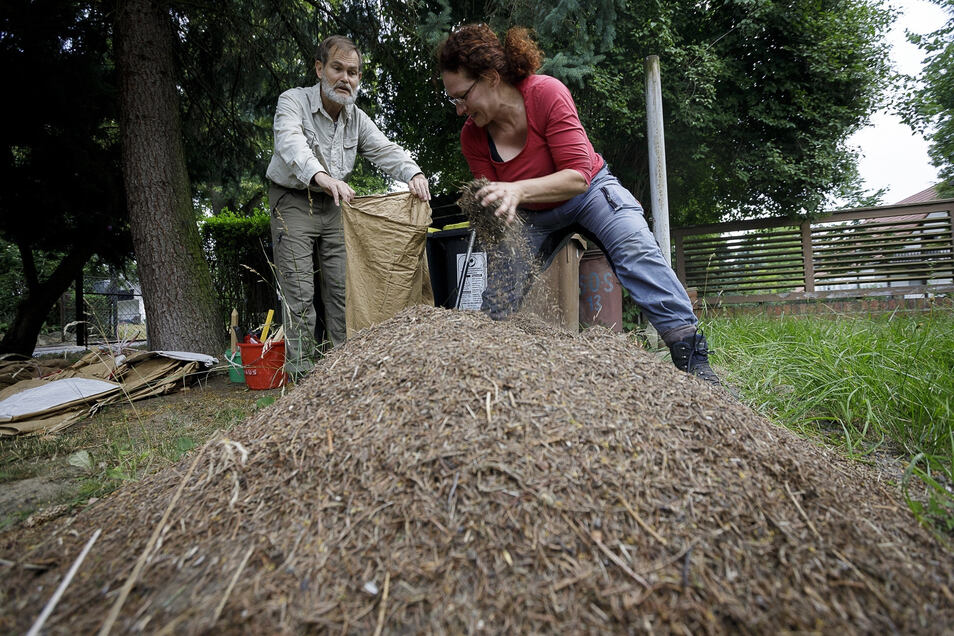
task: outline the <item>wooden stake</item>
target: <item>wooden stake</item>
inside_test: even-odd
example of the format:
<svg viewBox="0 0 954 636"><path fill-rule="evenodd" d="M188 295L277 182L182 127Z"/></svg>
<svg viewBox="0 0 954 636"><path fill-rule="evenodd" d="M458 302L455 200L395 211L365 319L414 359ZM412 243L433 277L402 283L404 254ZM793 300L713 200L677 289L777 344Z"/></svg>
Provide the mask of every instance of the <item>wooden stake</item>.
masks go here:
<svg viewBox="0 0 954 636"><path fill-rule="evenodd" d="M230 323L230 350L234 352L237 348L237 339L238 341L236 330L238 326L238 313L236 308L232 309Z"/></svg>

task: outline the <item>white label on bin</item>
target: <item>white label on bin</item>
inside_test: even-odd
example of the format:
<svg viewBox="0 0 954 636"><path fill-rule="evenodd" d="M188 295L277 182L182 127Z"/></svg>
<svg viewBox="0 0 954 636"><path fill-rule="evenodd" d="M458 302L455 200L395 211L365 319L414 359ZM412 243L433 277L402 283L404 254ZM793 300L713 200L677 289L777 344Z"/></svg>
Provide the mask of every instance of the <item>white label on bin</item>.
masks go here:
<svg viewBox="0 0 954 636"><path fill-rule="evenodd" d="M486 252L472 252L466 278L463 284L463 289L459 309L479 310L482 303L482 294L486 286ZM461 253L457 255L457 283L460 284L466 254Z"/></svg>

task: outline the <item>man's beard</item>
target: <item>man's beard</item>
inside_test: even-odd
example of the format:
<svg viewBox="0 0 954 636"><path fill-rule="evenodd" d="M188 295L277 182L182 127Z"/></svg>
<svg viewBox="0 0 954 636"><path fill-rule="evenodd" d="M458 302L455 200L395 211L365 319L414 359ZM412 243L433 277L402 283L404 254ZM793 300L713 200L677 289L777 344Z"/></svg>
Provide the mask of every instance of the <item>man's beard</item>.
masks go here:
<svg viewBox="0 0 954 636"><path fill-rule="evenodd" d="M360 88L360 83L352 89L351 85L346 82L339 82L334 85L330 83L325 79L321 77L321 91L324 96L333 102L342 105L349 105L354 103L359 92ZM337 93L334 88L339 85L344 85L351 91L351 95L342 95Z"/></svg>

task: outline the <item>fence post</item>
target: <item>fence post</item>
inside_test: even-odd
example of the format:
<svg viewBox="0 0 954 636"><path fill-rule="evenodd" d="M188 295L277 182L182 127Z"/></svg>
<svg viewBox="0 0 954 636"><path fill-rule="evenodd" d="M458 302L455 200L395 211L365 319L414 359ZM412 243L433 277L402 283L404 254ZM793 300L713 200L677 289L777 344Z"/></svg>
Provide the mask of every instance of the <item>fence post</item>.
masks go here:
<svg viewBox="0 0 954 636"><path fill-rule="evenodd" d="M111 305L110 309L111 313L110 319L113 339L118 342L119 338L119 320L118 303L119 293L114 293L110 295L111 301Z"/></svg>
<svg viewBox="0 0 954 636"><path fill-rule="evenodd" d="M654 54L645 58L646 82L647 131L649 156L650 192L653 221L653 233L668 264L672 265L670 234L666 164L659 57Z"/></svg>
<svg viewBox="0 0 954 636"><path fill-rule="evenodd" d="M806 292L815 292L813 254L811 238L811 220L804 220L801 224L801 246L802 250L805 287Z"/></svg>
<svg viewBox="0 0 954 636"><path fill-rule="evenodd" d="M947 210L948 220L948 226L950 230L951 240L951 273L954 278L954 206L953 206Z"/></svg>
<svg viewBox="0 0 954 636"><path fill-rule="evenodd" d="M76 344L79 346L87 346L87 334L85 316L84 300L83 295L83 275L81 272L76 280L75 285L76 290L75 295L75 309L76 331Z"/></svg>
<svg viewBox="0 0 954 636"><path fill-rule="evenodd" d="M64 292L60 297L58 303L60 311L61 340L64 340L65 334L65 325L69 322L67 308L67 296L68 292Z"/></svg>

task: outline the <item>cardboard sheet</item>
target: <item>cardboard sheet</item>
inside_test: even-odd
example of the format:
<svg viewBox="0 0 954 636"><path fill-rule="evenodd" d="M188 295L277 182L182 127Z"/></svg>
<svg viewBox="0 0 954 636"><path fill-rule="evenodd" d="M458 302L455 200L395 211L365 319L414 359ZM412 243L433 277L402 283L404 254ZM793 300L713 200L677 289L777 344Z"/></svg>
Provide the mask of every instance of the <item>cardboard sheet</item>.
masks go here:
<svg viewBox="0 0 954 636"><path fill-rule="evenodd" d="M200 372L218 363L215 357L189 352L161 352L130 350L119 352L103 349L88 354L68 368L52 376L21 381L0 390L0 436L53 433L62 430L106 405L121 401L132 401L177 390Z"/></svg>
<svg viewBox="0 0 954 636"><path fill-rule="evenodd" d="M87 378L69 378L45 383L41 386L33 386L8 397L0 402L0 422L7 422L17 419L24 419L71 406L75 404L85 404L95 397L115 390L120 384Z"/></svg>

